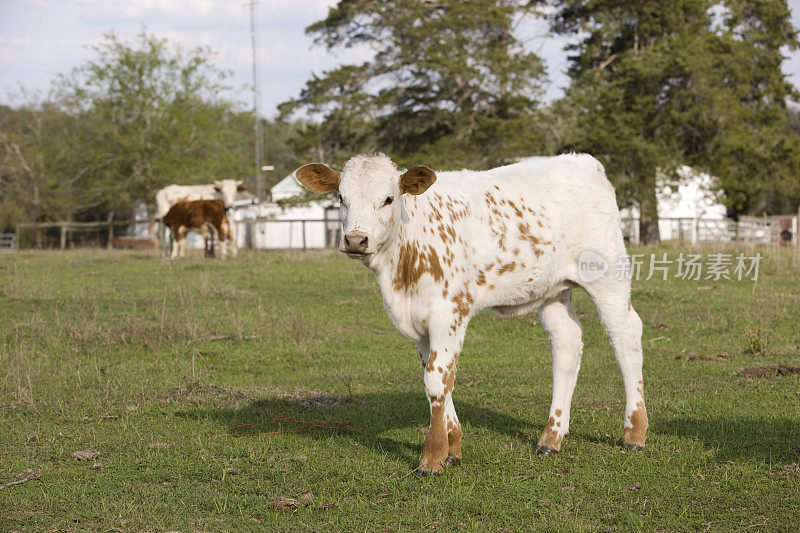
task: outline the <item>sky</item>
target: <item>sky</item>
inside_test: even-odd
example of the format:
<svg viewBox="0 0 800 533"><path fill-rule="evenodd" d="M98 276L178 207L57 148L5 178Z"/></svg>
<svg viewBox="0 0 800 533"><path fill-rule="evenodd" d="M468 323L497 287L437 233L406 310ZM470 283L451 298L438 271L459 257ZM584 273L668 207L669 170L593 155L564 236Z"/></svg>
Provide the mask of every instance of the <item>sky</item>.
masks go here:
<svg viewBox="0 0 800 533"><path fill-rule="evenodd" d="M208 46L216 52L215 64L233 72L234 97L244 102L251 102L252 65L250 41L248 0L0 0L0 103L15 104L45 98L57 73L67 73L93 56L92 46L102 41L104 34L112 29L124 39L132 41L142 29L183 47ZM309 78L339 64L361 62L371 55L367 49L347 50L332 53L314 44L304 30L308 25L323 18L336 0L258 0L258 17L260 113L271 118L275 116L277 104L297 96ZM567 64L563 49L564 41L549 35L544 21L532 21L526 26L525 37L527 45L545 60L551 80L546 93L547 100L559 96L567 81L564 71ZM800 52L793 52L782 66L793 83L800 88ZM789 0L795 26L800 27L800 0Z"/></svg>

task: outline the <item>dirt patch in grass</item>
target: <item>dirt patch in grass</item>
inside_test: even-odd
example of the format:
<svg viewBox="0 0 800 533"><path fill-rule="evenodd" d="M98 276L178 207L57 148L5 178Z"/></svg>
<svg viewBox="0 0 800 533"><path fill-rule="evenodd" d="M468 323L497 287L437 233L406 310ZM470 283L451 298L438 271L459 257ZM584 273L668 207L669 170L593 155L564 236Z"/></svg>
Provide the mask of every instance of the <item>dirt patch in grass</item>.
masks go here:
<svg viewBox="0 0 800 533"><path fill-rule="evenodd" d="M800 373L800 367L790 365L780 364L760 367L751 367L741 368L737 370L737 373L746 377L754 378L767 377L771 377L777 375L787 375Z"/></svg>
<svg viewBox="0 0 800 533"><path fill-rule="evenodd" d="M300 507L310 505L313 501L314 497L312 492L309 492L296 499L294 498L276 497L268 502L267 507L271 509L286 511L287 510L292 511L296 510Z"/></svg>
<svg viewBox="0 0 800 533"><path fill-rule="evenodd" d="M41 478L42 473L41 469L28 469L23 472L17 475L18 480L7 483L0 485L0 490L8 488L17 485L21 484Z"/></svg>
<svg viewBox="0 0 800 533"><path fill-rule="evenodd" d="M342 396L325 393L321 393L313 391L298 389L287 395L285 400L288 405L305 409L322 408L337 407L349 403L349 399Z"/></svg>
<svg viewBox="0 0 800 533"><path fill-rule="evenodd" d="M156 400L167 404L196 406L210 403L217 407L237 408L254 403L254 399L249 396L239 389L235 388L231 389L222 388L215 385L207 385L191 384L186 386L181 385L167 392L157 396Z"/></svg>
<svg viewBox="0 0 800 533"><path fill-rule="evenodd" d="M688 361L700 360L709 361L727 361L731 359L727 353L711 354L698 354L694 352L690 352L674 356L676 360L682 359Z"/></svg>
<svg viewBox="0 0 800 533"><path fill-rule="evenodd" d="M89 450L82 450L76 451L72 453L73 458L77 460L82 461L95 458L99 456L101 453L93 449Z"/></svg>

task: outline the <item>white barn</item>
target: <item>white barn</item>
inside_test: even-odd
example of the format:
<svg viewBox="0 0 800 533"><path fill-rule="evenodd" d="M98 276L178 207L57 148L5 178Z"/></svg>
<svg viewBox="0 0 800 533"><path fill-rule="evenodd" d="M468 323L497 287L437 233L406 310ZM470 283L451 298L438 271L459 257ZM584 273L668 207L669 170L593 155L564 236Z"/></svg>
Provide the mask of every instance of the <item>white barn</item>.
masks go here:
<svg viewBox="0 0 800 533"><path fill-rule="evenodd" d="M728 240L729 221L726 217L727 213L726 207L718 201L719 192L715 191L713 177L706 173L699 172L685 165L677 170L678 178L677 182L670 182L662 177L657 177L658 188L656 192L657 202L659 232L662 240L685 240L695 244L699 242L722 242ZM639 242L639 209L635 206L621 209L621 215L625 224L624 233L630 237L631 242Z"/></svg>
<svg viewBox="0 0 800 533"><path fill-rule="evenodd" d="M297 197L303 197L306 191L292 173L288 175L271 189L272 202L265 202L235 208L233 216L235 227L235 237L239 247L250 247L258 249L319 249L338 245L340 230L338 208L333 201L328 200L307 202L293 205L284 201Z"/></svg>

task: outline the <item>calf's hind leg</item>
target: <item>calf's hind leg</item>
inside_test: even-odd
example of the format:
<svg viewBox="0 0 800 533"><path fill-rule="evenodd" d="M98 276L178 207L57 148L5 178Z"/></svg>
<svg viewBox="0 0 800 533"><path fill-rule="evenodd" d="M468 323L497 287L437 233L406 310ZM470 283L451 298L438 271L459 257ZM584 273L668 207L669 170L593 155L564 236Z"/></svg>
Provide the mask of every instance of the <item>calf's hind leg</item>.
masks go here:
<svg viewBox="0 0 800 533"><path fill-rule="evenodd" d="M598 287L586 287L597 308L599 316L612 345L618 365L621 371L626 395L625 420L623 438L623 446L630 451L638 451L644 448L648 423L648 419L643 396L643 381L642 372L643 360L641 340L642 330L642 322L630 303L630 282L626 280L615 280L614 282Z"/></svg>
<svg viewBox="0 0 800 533"><path fill-rule="evenodd" d="M543 304L538 310L542 324L548 334L551 348L553 381L553 394L548 421L538 441L536 452L541 455L555 454L560 450L562 439L569 432L570 410L573 393L580 367L582 348L583 347L581 326L572 306L572 288Z"/></svg>
<svg viewBox="0 0 800 533"><path fill-rule="evenodd" d="M180 228L174 229L170 228L171 240L171 250L169 255L170 259L174 259L178 257L181 250L181 245L183 241L183 236Z"/></svg>

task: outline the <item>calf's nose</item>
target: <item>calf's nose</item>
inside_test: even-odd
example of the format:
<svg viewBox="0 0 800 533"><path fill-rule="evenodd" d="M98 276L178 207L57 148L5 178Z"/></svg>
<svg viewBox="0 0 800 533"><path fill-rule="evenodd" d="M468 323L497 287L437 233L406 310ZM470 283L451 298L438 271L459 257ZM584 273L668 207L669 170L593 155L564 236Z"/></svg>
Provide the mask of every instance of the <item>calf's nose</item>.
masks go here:
<svg viewBox="0 0 800 533"><path fill-rule="evenodd" d="M368 247L368 236L362 232L356 231L352 231L344 234L344 251L350 253L365 253Z"/></svg>

